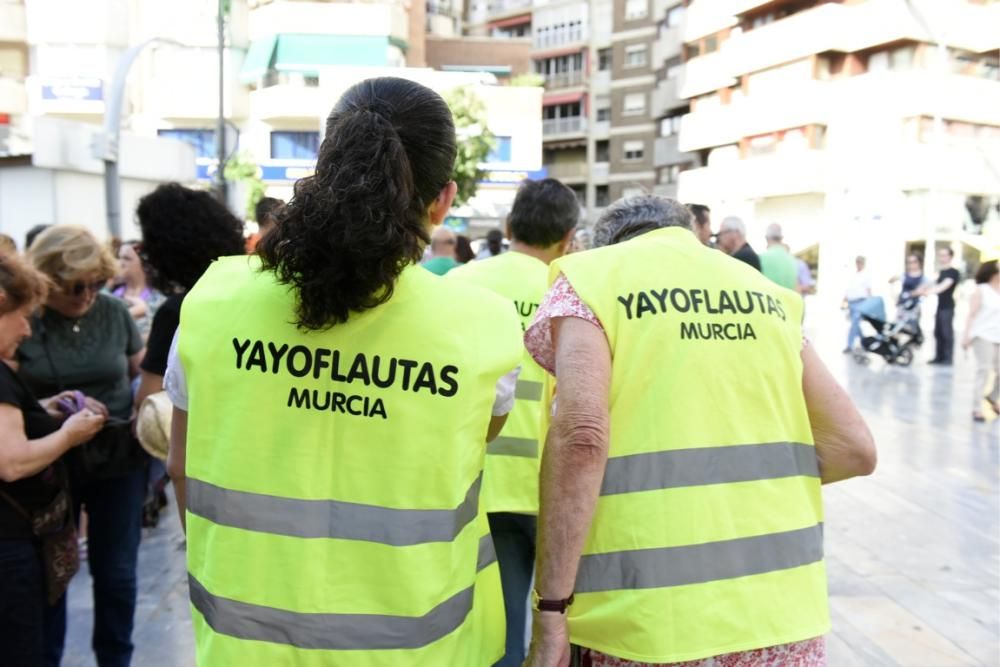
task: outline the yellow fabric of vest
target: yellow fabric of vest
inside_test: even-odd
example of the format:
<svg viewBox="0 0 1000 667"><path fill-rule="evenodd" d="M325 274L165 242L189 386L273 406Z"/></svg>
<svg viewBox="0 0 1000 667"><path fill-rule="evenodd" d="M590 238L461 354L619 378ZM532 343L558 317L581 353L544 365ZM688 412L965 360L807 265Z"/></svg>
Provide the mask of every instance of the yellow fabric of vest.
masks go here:
<svg viewBox="0 0 1000 667"><path fill-rule="evenodd" d="M515 404L500 435L488 445L483 486L483 502L487 512L506 512L538 514L538 484L540 456L544 438L540 431L540 416L545 375L543 370L524 349L516 390ZM450 272L448 277L484 287L506 298L512 303L521 321L522 331L528 328L546 290L548 267L543 261L523 253L510 251L488 259L472 262Z"/></svg>
<svg viewBox="0 0 1000 667"><path fill-rule="evenodd" d="M801 385L801 299L744 264L700 244L688 229L670 228L650 232L628 242L566 257L552 264L550 278L563 274L604 326L613 356L610 402L610 454L595 515L582 557L569 619L572 641L617 657L652 663L687 661L818 637L829 630L825 569L822 548L822 507L816 455Z"/></svg>
<svg viewBox="0 0 1000 667"><path fill-rule="evenodd" d="M413 265L403 271L388 302L325 331L301 331L295 327L294 295L251 257L216 261L184 301L180 329L180 355L188 382L187 493L188 566L199 665L317 665L392 666L490 665L503 654L504 616L499 577L485 514L477 503L485 455L485 439L498 378L520 363L520 328L508 302L481 289L445 281Z"/></svg>

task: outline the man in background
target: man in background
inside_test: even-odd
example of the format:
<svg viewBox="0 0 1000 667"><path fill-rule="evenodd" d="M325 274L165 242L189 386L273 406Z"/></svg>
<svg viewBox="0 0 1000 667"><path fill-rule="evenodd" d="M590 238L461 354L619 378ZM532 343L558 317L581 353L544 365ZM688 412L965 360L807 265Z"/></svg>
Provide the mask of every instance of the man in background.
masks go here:
<svg viewBox="0 0 1000 667"><path fill-rule="evenodd" d="M254 252L258 243L276 224L277 214L280 209L286 203L279 199L270 197L263 197L257 203L255 209L255 219L258 224L258 231L254 234L247 238L246 247L248 253Z"/></svg>
<svg viewBox="0 0 1000 667"><path fill-rule="evenodd" d="M760 271L761 267L760 260L757 254L746 240L746 226L740 218L730 215L723 220L716 238L718 248L727 254L747 264Z"/></svg>
<svg viewBox="0 0 1000 667"><path fill-rule="evenodd" d="M954 294L961 278L959 271L952 266L954 251L949 247L944 247L937 250L937 258L940 271L936 285L927 285L913 292L917 295L924 296L933 294L938 296L938 300L934 332L935 340L935 357L928 363L949 366L953 364L954 342L953 322L955 305Z"/></svg>
<svg viewBox="0 0 1000 667"><path fill-rule="evenodd" d="M694 217L693 231L701 243L708 246L712 246L711 236L712 237L710 214L710 207L699 204L687 204L687 208L690 210Z"/></svg>
<svg viewBox="0 0 1000 667"><path fill-rule="evenodd" d="M861 336L860 324L861 316L860 305L872 295L871 280L866 268L866 258L859 255L856 259L856 272L852 278L845 292L844 300L845 306L849 311L850 323L846 346L843 352L848 353L852 352L857 341Z"/></svg>
<svg viewBox="0 0 1000 667"><path fill-rule="evenodd" d="M790 253L787 247L783 242L783 233L780 224L772 223L767 228L765 236L767 248L759 257L761 272L774 283L791 290L797 291L798 285L798 269L795 259Z"/></svg>
<svg viewBox="0 0 1000 667"><path fill-rule="evenodd" d="M424 268L441 277L454 268L460 265L456 258L457 241L455 233L449 228L439 225L433 232L431 240L431 257L421 264Z"/></svg>

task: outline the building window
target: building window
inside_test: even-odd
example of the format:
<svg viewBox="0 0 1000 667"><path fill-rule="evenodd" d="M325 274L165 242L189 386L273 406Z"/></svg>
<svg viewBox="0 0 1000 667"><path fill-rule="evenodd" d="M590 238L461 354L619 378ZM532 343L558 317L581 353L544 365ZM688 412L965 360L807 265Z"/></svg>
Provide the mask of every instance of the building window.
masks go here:
<svg viewBox="0 0 1000 667"><path fill-rule="evenodd" d="M595 162L601 163L608 162L610 153L608 140L600 140L595 143Z"/></svg>
<svg viewBox="0 0 1000 667"><path fill-rule="evenodd" d="M210 129L161 129L157 131L158 136L182 141L191 145L195 148L197 157L202 158L212 158L217 157L215 145L215 131Z"/></svg>
<svg viewBox="0 0 1000 667"><path fill-rule="evenodd" d="M595 205L602 208L606 207L610 204L609 187L608 185L597 185L595 191Z"/></svg>
<svg viewBox="0 0 1000 667"><path fill-rule="evenodd" d="M660 136L663 137L675 136L680 133L682 113L661 119L660 124Z"/></svg>
<svg viewBox="0 0 1000 667"><path fill-rule="evenodd" d="M596 109L596 122L603 122L610 121L611 117L611 111L610 107L602 107Z"/></svg>
<svg viewBox="0 0 1000 667"><path fill-rule="evenodd" d="M628 198L644 196L648 193L645 188L638 186L632 186L623 188L622 193L622 198L628 199Z"/></svg>
<svg viewBox="0 0 1000 667"><path fill-rule="evenodd" d="M319 132L311 131L273 131L270 136L271 147L270 156L274 159L317 159L320 140Z"/></svg>
<svg viewBox="0 0 1000 667"><path fill-rule="evenodd" d="M718 39L714 36L710 36L705 39L704 44L704 53L706 54L714 52L718 49Z"/></svg>
<svg viewBox="0 0 1000 667"><path fill-rule="evenodd" d="M648 15L649 0L626 0L625 5L625 20L637 20L646 18Z"/></svg>
<svg viewBox="0 0 1000 667"><path fill-rule="evenodd" d="M612 69L612 49L608 48L598 50L598 71L606 71Z"/></svg>
<svg viewBox="0 0 1000 667"><path fill-rule="evenodd" d="M677 5L667 10L664 25L669 28L679 27L683 19L685 10L684 5Z"/></svg>
<svg viewBox="0 0 1000 667"><path fill-rule="evenodd" d="M639 115L645 113L646 109L646 93L627 93L623 99L623 115Z"/></svg>
<svg viewBox="0 0 1000 667"><path fill-rule="evenodd" d="M644 142L641 140L628 140L623 142L623 161L638 161L643 159L644 153Z"/></svg>
<svg viewBox="0 0 1000 667"><path fill-rule="evenodd" d="M512 149L512 138L509 136L494 136L495 144L486 161L489 163L508 163L511 161Z"/></svg>
<svg viewBox="0 0 1000 667"><path fill-rule="evenodd" d="M665 166L659 169L657 175L657 183L663 185L668 185L677 184L679 179L679 174L691 167L690 163L685 164L678 164Z"/></svg>
<svg viewBox="0 0 1000 667"><path fill-rule="evenodd" d="M644 44L638 44L634 45L626 46L625 51L625 59L624 68L644 67L647 63L647 46Z"/></svg>
<svg viewBox="0 0 1000 667"><path fill-rule="evenodd" d="M679 56L668 60L664 63L665 73L665 79L674 79L680 76L683 71L683 64Z"/></svg>
<svg viewBox="0 0 1000 667"><path fill-rule="evenodd" d="M574 185L569 187L574 193L580 206L585 206L586 198L586 185Z"/></svg>

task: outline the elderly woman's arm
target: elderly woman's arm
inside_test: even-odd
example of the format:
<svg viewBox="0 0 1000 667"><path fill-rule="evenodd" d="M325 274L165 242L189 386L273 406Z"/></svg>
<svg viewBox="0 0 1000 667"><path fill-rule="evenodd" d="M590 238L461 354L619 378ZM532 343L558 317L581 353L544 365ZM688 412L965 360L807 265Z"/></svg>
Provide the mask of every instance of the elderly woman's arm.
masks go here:
<svg viewBox="0 0 1000 667"><path fill-rule="evenodd" d="M536 589L543 599L565 599L573 593L578 564L594 513L607 460L609 444L609 419L608 400L611 372L611 357L607 341L602 331L591 323L577 318L567 317L553 320L552 335L556 350L555 365L558 376L558 401L542 460ZM529 665L538 666L567 664L569 652L565 615L552 612L536 612L536 628Z"/></svg>
<svg viewBox="0 0 1000 667"><path fill-rule="evenodd" d="M0 404L0 480L11 482L33 475L41 471L72 447L88 441L101 429L105 420L103 415L94 413L87 409L70 416L59 429L44 437L31 440L26 437L23 413L12 405Z"/></svg>
<svg viewBox="0 0 1000 667"><path fill-rule="evenodd" d="M826 484L873 473L876 463L876 449L871 432L852 400L832 376L811 345L806 345L802 350L803 370L803 388L819 462L822 483Z"/></svg>

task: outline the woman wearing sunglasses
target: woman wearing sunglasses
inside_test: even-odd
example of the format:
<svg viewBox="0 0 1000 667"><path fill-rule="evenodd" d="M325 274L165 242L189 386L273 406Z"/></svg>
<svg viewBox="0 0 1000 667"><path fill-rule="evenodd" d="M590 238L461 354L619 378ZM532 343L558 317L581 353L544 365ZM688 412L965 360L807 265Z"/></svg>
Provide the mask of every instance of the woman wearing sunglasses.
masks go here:
<svg viewBox="0 0 1000 667"><path fill-rule="evenodd" d="M116 273L116 263L108 250L84 226L56 225L39 234L28 253L31 263L52 281L54 288L50 291L39 314L33 318L31 335L17 350L21 376L35 395L48 396L66 390L77 390L100 401L106 408L109 423L92 441L72 451L67 457L75 506L84 505L88 512L89 568L94 580L95 615L93 645L100 665L128 665L132 650L131 636L136 598L136 572L142 508L146 485L146 456L132 437L128 422L132 414L130 378L135 376L144 351L141 336L123 301L100 291L108 279ZM48 663L57 664L63 648L66 620L64 596L52 611L46 630Z"/></svg>

